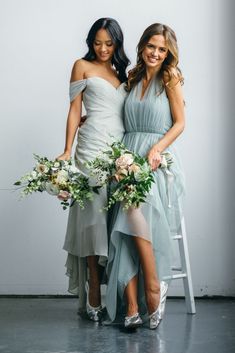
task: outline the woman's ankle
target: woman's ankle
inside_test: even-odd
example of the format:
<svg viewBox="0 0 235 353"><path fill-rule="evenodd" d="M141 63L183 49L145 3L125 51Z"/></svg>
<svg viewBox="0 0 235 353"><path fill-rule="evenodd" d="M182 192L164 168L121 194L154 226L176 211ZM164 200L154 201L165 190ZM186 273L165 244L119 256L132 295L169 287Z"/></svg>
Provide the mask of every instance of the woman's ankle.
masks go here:
<svg viewBox="0 0 235 353"><path fill-rule="evenodd" d="M129 316L129 317L134 315L138 313L138 305L135 303L131 303L127 304L127 310L126 315Z"/></svg>
<svg viewBox="0 0 235 353"><path fill-rule="evenodd" d="M101 305L101 295L100 286L99 284L95 284L89 283L89 291L88 295L89 303L92 307L97 307Z"/></svg>
<svg viewBox="0 0 235 353"><path fill-rule="evenodd" d="M149 314L150 314L157 310L158 307L160 302L160 283L157 281L152 282L152 283L145 287L145 291L146 303L148 310Z"/></svg>

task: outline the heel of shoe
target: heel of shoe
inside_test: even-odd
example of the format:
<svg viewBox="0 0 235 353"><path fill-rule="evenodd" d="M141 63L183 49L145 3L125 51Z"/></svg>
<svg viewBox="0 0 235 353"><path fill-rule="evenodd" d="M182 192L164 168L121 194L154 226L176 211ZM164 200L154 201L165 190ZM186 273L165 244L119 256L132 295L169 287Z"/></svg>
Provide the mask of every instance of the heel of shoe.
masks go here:
<svg viewBox="0 0 235 353"><path fill-rule="evenodd" d="M150 315L149 316L149 325L150 329L155 329L158 327L162 320L164 315L165 309L166 300L167 296L168 285L165 281L161 281L160 284L160 299L159 304L157 310Z"/></svg>
<svg viewBox="0 0 235 353"><path fill-rule="evenodd" d="M150 315L149 316L149 328L152 329L156 329L159 325L161 321L160 309L160 305L159 303L158 309Z"/></svg>
<svg viewBox="0 0 235 353"><path fill-rule="evenodd" d="M166 301L167 295L168 285L165 281L161 281L160 284L161 291L160 306L160 313L161 319L163 318L165 310Z"/></svg>
<svg viewBox="0 0 235 353"><path fill-rule="evenodd" d="M89 285L87 281L85 287L87 295L86 308L87 314L90 320L96 322L100 321L102 312L102 306L94 307L90 305L89 300Z"/></svg>
<svg viewBox="0 0 235 353"><path fill-rule="evenodd" d="M143 322L139 314L140 313L137 313L132 316L127 316L125 317L124 326L127 329L132 329L137 328L143 324Z"/></svg>

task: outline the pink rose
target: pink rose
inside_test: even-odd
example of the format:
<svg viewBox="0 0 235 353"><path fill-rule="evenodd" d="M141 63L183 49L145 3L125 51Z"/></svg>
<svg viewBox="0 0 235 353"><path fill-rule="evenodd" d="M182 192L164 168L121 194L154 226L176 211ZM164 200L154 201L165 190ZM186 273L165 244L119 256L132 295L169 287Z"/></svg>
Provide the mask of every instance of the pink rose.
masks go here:
<svg viewBox="0 0 235 353"><path fill-rule="evenodd" d="M116 160L115 164L117 168L121 168L122 169L126 168L133 163L134 160L133 159L132 155L128 153L125 153Z"/></svg>
<svg viewBox="0 0 235 353"><path fill-rule="evenodd" d="M66 190L61 190L57 196L59 200L64 201L68 200L70 197L70 196L69 192L65 191Z"/></svg>
<svg viewBox="0 0 235 353"><path fill-rule="evenodd" d="M125 169L120 169L122 168L118 169L114 176L118 182L124 178L124 177L128 175L128 171Z"/></svg>
<svg viewBox="0 0 235 353"><path fill-rule="evenodd" d="M140 167L138 165L134 164L130 165L132 166L129 166L128 170L130 171L128 172L132 172L136 173L137 171L137 174L140 170Z"/></svg>

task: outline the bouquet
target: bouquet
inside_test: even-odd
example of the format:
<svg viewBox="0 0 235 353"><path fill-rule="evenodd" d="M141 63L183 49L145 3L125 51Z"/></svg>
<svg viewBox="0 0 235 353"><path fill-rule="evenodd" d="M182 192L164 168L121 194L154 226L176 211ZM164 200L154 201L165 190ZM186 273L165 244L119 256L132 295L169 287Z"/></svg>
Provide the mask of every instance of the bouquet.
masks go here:
<svg viewBox="0 0 235 353"><path fill-rule="evenodd" d="M120 142L115 142L111 145L109 150L105 151L99 156L87 164L91 171L91 174L97 178L101 185L107 184L111 181L115 182L112 185L108 204L105 208L107 211L115 202L124 202L123 210L127 210L131 207L138 208L141 202L145 202L146 197L151 188L152 183L154 182L153 173L148 163L147 158L142 157L135 153L130 151ZM173 162L171 154L168 152L162 153L162 162L160 166L162 168L167 168Z"/></svg>
<svg viewBox="0 0 235 353"><path fill-rule="evenodd" d="M98 192L98 187L91 187L89 184L89 180L86 176L82 175L74 165L73 161L71 159L67 161L59 160L49 160L45 157L41 157L35 154L34 157L37 162L33 170L20 178L21 179L13 184L23 189L21 194L24 196L32 194L34 192L41 192L46 191L52 195L56 195L61 202L64 210L69 206L72 206L76 201L83 210L84 208L84 200L92 200L93 195L92 191ZM72 199L71 205L67 200Z"/></svg>

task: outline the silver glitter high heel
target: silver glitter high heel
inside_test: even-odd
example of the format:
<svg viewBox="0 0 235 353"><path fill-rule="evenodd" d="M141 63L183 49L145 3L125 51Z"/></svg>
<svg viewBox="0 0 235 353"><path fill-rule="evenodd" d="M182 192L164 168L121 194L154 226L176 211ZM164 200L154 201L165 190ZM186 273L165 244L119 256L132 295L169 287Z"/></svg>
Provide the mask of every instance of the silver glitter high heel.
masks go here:
<svg viewBox="0 0 235 353"><path fill-rule="evenodd" d="M87 314L90 320L96 322L100 321L102 313L102 306L94 307L90 305L89 300L89 285L87 281L85 287L87 295L86 308Z"/></svg>
<svg viewBox="0 0 235 353"><path fill-rule="evenodd" d="M159 325L163 317L165 309L165 306L167 294L168 285L166 282L162 281L160 283L160 299L158 307L156 311L155 311L150 315L149 316L149 325L150 329L156 329Z"/></svg>
<svg viewBox="0 0 235 353"><path fill-rule="evenodd" d="M143 323L143 322L139 314L140 313L137 313L132 316L127 316L125 317L124 326L127 330L128 329L136 328L142 325Z"/></svg>

